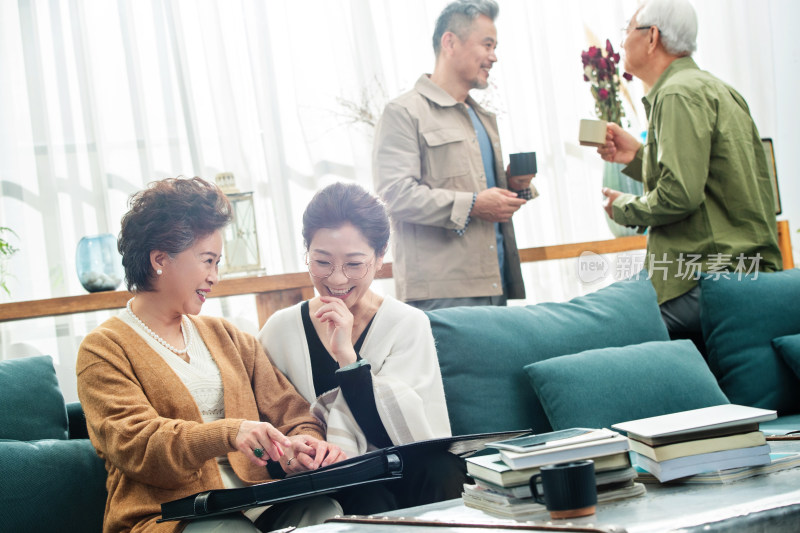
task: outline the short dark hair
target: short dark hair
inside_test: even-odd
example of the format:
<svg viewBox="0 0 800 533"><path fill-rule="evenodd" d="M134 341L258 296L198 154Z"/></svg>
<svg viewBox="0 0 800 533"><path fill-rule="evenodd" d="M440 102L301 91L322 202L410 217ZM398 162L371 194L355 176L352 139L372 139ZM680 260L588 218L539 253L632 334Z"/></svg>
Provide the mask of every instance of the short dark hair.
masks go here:
<svg viewBox="0 0 800 533"><path fill-rule="evenodd" d="M149 183L147 188L132 195L128 201L129 211L122 217L121 228L117 243L125 272L126 285L129 291L152 291L153 273L150 262L150 253L154 250L164 251L172 257L191 247L197 239L206 237L215 231L223 228L230 222L232 215L230 202L218 187L198 177L190 178L169 178Z"/></svg>
<svg viewBox="0 0 800 533"><path fill-rule="evenodd" d="M336 182L318 191L307 206L303 216L303 227L302 232L306 249L308 250L315 234L319 229L326 228L335 229L349 223L358 229L378 256L385 254L390 234L390 224L385 206L379 199L357 184L348 184Z"/></svg>
<svg viewBox="0 0 800 533"><path fill-rule="evenodd" d="M467 36L467 31L478 16L483 15L494 21L498 16L499 8L495 0L456 0L445 7L437 19L433 36L433 47L435 55L438 59L441 48L441 40L444 34L449 31L456 35L463 41Z"/></svg>

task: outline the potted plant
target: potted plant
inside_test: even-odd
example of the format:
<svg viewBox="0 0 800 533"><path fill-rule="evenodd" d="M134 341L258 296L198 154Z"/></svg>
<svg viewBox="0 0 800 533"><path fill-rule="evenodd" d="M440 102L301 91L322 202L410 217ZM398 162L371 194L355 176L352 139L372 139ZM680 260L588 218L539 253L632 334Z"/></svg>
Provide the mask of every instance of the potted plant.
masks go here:
<svg viewBox="0 0 800 533"><path fill-rule="evenodd" d="M591 46L581 54L584 81L590 82L590 89L595 101L595 111L598 118L605 121L615 123L622 126L622 119L625 115L621 98L619 67L620 55L616 53L610 41L607 39L604 50L596 46ZM603 178L603 186L626 193L641 195L643 190L642 184L628 177L622 173L622 164L605 162ZM607 216L607 222L610 230L617 237L636 234L636 230L617 224ZM627 71L621 77L629 81L633 78Z"/></svg>
<svg viewBox="0 0 800 533"><path fill-rule="evenodd" d="M5 227L0 227L0 288L10 296L10 292L6 284L7 270L7 262L18 250L5 239L3 234L11 234L17 236L15 232L9 228Z"/></svg>

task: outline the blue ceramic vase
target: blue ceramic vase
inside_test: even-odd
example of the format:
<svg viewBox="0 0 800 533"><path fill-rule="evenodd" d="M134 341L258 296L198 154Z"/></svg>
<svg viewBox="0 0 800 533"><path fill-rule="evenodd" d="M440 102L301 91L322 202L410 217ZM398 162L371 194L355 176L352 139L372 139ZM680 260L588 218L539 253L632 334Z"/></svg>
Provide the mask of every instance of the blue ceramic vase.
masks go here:
<svg viewBox="0 0 800 533"><path fill-rule="evenodd" d="M119 286L124 276L124 272L121 261L121 257L117 250L117 244L115 236L111 234L102 234L100 235L83 237L78 244L76 252L76 268L78 277L83 287L89 292L94 292L114 290Z"/></svg>
<svg viewBox="0 0 800 533"><path fill-rule="evenodd" d="M621 172L625 165L618 163L604 162L604 168L602 186L625 193L633 194L637 196L643 194L643 187L642 183L634 180ZM609 229L615 237L631 236L637 234L636 229L628 227L618 224L606 215L606 219Z"/></svg>

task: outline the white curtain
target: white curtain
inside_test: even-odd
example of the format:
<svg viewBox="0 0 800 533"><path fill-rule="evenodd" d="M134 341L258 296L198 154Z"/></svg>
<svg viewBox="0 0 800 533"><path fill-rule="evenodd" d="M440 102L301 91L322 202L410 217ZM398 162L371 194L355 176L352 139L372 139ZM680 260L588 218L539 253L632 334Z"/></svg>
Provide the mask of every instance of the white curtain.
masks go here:
<svg viewBox="0 0 800 533"><path fill-rule="evenodd" d="M446 0L21 0L0 2L0 224L16 230L20 251L8 265L10 297L0 293L0 303L84 294L75 272L75 248L81 236L117 232L128 196L156 178L181 175L213 179L218 172L233 172L240 190L255 192L261 260L268 274L302 270L301 213L314 191L335 180L351 180L371 188L371 127L354 117L353 104L375 119L386 101L412 87L419 74L433 70L431 39L434 22ZM542 195L514 216L520 248L611 238L600 205L601 162L594 150L577 145L578 119L593 117L594 102L582 77L580 57L591 36L618 46L621 29L636 8L636 0L500 1L498 61L491 73L491 88L474 96L498 113L504 152L536 150L540 170L535 182ZM695 3L701 23L697 63L735 85L748 101L763 136L774 137L785 215L796 223L800 218L800 189L790 177L800 174L795 130L798 45L790 25L800 14L795 0L699 0ZM64 395L74 400L74 355L82 337L110 313L88 314L0 324L0 359L42 353L56 357ZM574 259L524 266L529 303L566 299L598 288L579 282ZM228 316L250 332L256 330L255 309L249 297L212 300L203 312ZM628 85L634 105L626 108L633 132L644 130L640 83ZM393 292L392 283L383 281L378 290Z"/></svg>

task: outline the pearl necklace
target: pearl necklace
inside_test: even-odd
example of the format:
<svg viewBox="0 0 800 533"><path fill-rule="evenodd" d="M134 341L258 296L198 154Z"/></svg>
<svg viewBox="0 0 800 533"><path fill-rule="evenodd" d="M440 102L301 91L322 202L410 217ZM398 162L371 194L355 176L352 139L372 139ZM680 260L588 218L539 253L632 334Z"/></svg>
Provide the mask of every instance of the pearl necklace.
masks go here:
<svg viewBox="0 0 800 533"><path fill-rule="evenodd" d="M127 303L126 307L129 314L149 335L162 345L177 355L181 355L186 354L192 341L191 328L187 326L189 325L184 323L184 320L189 320L183 315L181 321L182 322L181 329L185 345L185 349L178 349L167 342L156 333L149 328L132 310L131 302L135 299L131 298Z"/></svg>

